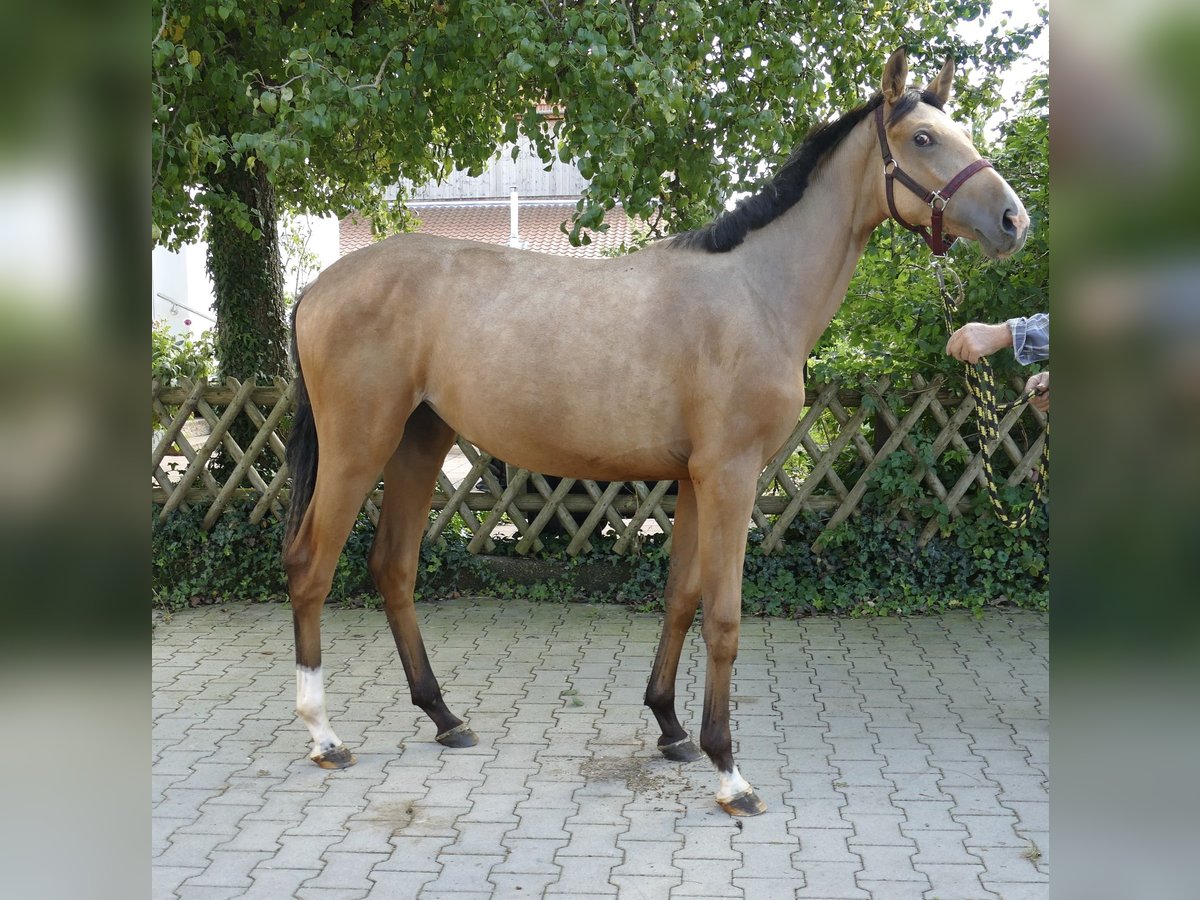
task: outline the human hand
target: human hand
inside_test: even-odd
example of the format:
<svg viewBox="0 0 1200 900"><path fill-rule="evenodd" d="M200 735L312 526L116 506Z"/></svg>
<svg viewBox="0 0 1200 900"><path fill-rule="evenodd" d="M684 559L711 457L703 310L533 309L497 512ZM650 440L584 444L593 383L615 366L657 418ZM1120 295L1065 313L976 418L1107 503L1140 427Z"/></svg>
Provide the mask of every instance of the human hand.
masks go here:
<svg viewBox="0 0 1200 900"><path fill-rule="evenodd" d="M1012 334L1006 322L991 324L972 322L959 327L950 337L946 346L946 353L956 359L970 363L977 363L980 359L1006 347L1012 347Z"/></svg>
<svg viewBox="0 0 1200 900"><path fill-rule="evenodd" d="M1030 376L1025 385L1025 392L1037 391L1029 402L1033 407L1044 413L1048 413L1049 403L1049 371L1044 371Z"/></svg>

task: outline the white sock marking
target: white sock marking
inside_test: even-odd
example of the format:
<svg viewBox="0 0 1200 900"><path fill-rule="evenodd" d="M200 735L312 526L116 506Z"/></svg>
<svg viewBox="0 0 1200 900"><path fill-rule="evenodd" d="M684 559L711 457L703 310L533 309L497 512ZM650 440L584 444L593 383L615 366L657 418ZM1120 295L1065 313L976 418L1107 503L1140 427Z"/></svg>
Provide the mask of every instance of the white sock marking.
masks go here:
<svg viewBox="0 0 1200 900"><path fill-rule="evenodd" d="M726 802L741 794L752 790L751 786L741 775L735 764L732 771L728 773L718 771L719 787L716 795L717 801Z"/></svg>
<svg viewBox="0 0 1200 900"><path fill-rule="evenodd" d="M321 667L310 668L298 664L296 672L297 694L296 710L298 714L307 726L313 739L313 750L309 757L315 758L341 744L341 742L333 731L327 717L322 672Z"/></svg>

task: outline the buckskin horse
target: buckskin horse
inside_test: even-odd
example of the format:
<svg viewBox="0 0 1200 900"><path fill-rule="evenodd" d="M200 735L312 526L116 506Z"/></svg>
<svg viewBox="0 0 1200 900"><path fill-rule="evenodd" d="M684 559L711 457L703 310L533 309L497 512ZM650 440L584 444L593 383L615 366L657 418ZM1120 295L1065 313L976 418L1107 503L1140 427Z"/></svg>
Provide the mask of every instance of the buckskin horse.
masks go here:
<svg viewBox="0 0 1200 900"><path fill-rule="evenodd" d="M386 491L369 561L415 704L433 720L437 741L448 747L474 746L478 738L445 704L420 634L413 598L418 556L435 478L457 433L497 457L541 473L597 480L679 480L662 634L644 698L662 731L657 745L668 759L689 761L701 756L675 714L675 683L682 642L701 602L707 668L699 746L717 768L716 802L731 815L756 815L766 808L734 763L729 714L731 669L738 649L742 570L757 477L795 425L804 406L804 360L838 308L870 233L890 216L922 235L937 254L958 236L977 241L988 258L1006 258L1023 246L1030 219L1014 192L943 110L954 74L950 59L925 89L908 88L906 55L898 50L886 63L881 89L868 102L812 130L768 183L703 229L666 238L620 259L572 259L416 234L398 235L351 254L326 269L297 302L292 325L299 403L287 450L293 490L284 551L296 640L298 714L312 732L312 761L331 769L356 762L327 720L323 684L319 618L338 557L365 497L382 475ZM528 356L534 334L539 363L514 387L478 381L473 375Z"/></svg>

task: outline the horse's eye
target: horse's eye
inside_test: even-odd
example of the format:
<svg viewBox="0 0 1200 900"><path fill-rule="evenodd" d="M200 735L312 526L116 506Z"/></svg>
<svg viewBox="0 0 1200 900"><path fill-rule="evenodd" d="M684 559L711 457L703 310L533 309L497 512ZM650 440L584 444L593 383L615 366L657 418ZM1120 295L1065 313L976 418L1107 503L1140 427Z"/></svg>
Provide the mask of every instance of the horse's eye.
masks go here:
<svg viewBox="0 0 1200 900"><path fill-rule="evenodd" d="M923 131L919 131L914 135L913 140L916 145L920 147L924 147L929 145L932 143L932 139L930 135Z"/></svg>

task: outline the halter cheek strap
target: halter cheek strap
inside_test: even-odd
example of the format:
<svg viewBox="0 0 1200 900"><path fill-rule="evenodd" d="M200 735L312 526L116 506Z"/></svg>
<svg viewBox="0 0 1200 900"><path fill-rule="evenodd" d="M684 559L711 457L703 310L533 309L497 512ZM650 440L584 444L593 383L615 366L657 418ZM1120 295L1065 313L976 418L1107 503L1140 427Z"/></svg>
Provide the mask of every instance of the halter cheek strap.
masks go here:
<svg viewBox="0 0 1200 900"><path fill-rule="evenodd" d="M887 141L882 104L875 109L875 120L884 166L886 195L890 214L901 226L921 236L935 256L943 256L957 239L955 235L943 231L943 216L946 205L955 192L972 176L983 169L992 167L991 161L983 158L977 159L959 172L940 190L929 190L902 170L892 155ZM931 223L929 228L907 222L897 210L894 200L894 183L898 180L931 207Z"/></svg>

